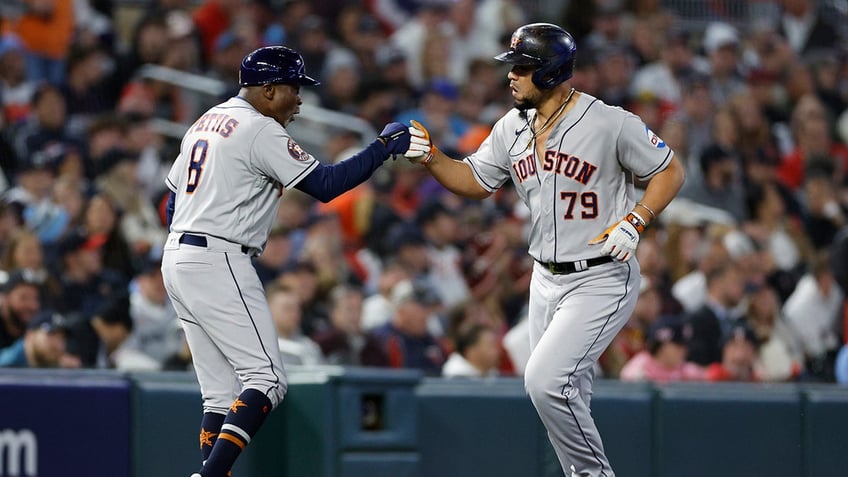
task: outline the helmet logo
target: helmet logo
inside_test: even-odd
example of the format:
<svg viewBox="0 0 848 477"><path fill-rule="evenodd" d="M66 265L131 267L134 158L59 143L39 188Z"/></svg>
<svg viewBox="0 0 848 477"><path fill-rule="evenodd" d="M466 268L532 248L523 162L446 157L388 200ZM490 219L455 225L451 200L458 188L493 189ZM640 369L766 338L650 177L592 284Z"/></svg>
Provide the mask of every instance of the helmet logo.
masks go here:
<svg viewBox="0 0 848 477"><path fill-rule="evenodd" d="M516 35L513 35L511 39L510 45L509 49L514 50L518 47L521 42L522 41L520 37Z"/></svg>

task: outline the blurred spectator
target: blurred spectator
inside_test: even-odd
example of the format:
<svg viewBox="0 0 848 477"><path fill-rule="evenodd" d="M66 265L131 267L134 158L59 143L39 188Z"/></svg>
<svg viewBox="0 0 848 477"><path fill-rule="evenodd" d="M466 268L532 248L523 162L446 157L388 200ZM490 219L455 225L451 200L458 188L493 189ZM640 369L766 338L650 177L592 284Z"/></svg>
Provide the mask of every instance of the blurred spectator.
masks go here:
<svg viewBox="0 0 848 477"><path fill-rule="evenodd" d="M117 52L116 68L113 78L111 97L118 98L125 85L132 80L141 66L147 64L161 64L165 53L168 47L168 28L165 18L164 11L157 11L156 14L144 16L134 27L127 52Z"/></svg>
<svg viewBox="0 0 848 477"><path fill-rule="evenodd" d="M312 336L315 342L319 345L327 364L337 365L358 366L363 362L362 352L371 337L367 336L362 327L363 299L362 292L357 288L346 285L339 285L330 292L330 327Z"/></svg>
<svg viewBox="0 0 848 477"><path fill-rule="evenodd" d="M53 202L52 191L56 175L56 170L58 158L63 151L63 147L59 144L52 144L20 161L17 173L17 185L4 193L4 201L12 205L20 215L22 222L30 229L38 235L40 240L46 243L55 241L64 231L69 219L66 211Z"/></svg>
<svg viewBox="0 0 848 477"><path fill-rule="evenodd" d="M771 287L763 286L750 293L750 299L747 305L745 316L746 321L754 333L757 343L760 343L758 351L758 359L762 367L762 380L767 381L788 381L797 379L802 373L804 358L796 337L785 321L781 314L780 303L777 293Z"/></svg>
<svg viewBox="0 0 848 477"><path fill-rule="evenodd" d="M599 82L600 89L599 98L609 105L616 106L625 106L630 98L629 84L636 68L636 64L632 55L623 45L611 44L596 51Z"/></svg>
<svg viewBox="0 0 848 477"><path fill-rule="evenodd" d="M758 342L752 330L747 326L740 323L731 327L721 341L721 361L710 364L707 368L705 378L709 381L742 381L751 382L760 380L760 372L757 352Z"/></svg>
<svg viewBox="0 0 848 477"><path fill-rule="evenodd" d="M329 327L329 313L326 304L319 295L319 283L316 269L314 265L307 261L298 261L282 273L273 285L280 285L294 292L297 297L301 315L300 322L301 332L306 336L310 336Z"/></svg>
<svg viewBox="0 0 848 477"><path fill-rule="evenodd" d="M736 151L742 165L762 154L778 155L778 142L764 113L750 89L746 88L741 92L733 95L728 102L728 106L737 126L737 138Z"/></svg>
<svg viewBox="0 0 848 477"><path fill-rule="evenodd" d="M398 223L391 227L384 239L385 244L384 248L390 253L388 259L396 262L405 269L407 274L414 279L425 279L430 270L430 262L427 241L418 227L410 223Z"/></svg>
<svg viewBox="0 0 848 477"><path fill-rule="evenodd" d="M64 230L71 230L83 225L83 216L86 203L86 199L83 180L66 176L60 176L54 182L52 194L53 201L67 213L68 221Z"/></svg>
<svg viewBox="0 0 848 477"><path fill-rule="evenodd" d="M138 162L135 174L136 185L143 199L152 203L156 201L167 187L163 186L163 180L170 168L172 158L167 148L166 141L162 133L155 128L153 118L148 116L133 114L129 114L120 119L126 123L121 143L115 148L125 150L138 158Z"/></svg>
<svg viewBox="0 0 848 477"><path fill-rule="evenodd" d="M250 12L250 4L253 0L203 0L192 14L193 28L196 28L199 37L203 62L205 63L213 56L215 43L219 37L233 25L246 20Z"/></svg>
<svg viewBox="0 0 848 477"><path fill-rule="evenodd" d="M664 383L672 381L698 381L704 379L704 369L695 363L687 361L687 345L692 333L690 325L686 324L678 317L661 317L648 330L646 336L646 349L633 356L624 366L621 370L620 378L625 381L650 381L658 383Z"/></svg>
<svg viewBox="0 0 848 477"><path fill-rule="evenodd" d="M686 141L690 157L695 158L700 157L702 152L713 140L711 136L713 116L716 106L710 94L709 87L709 77L705 74L696 72L690 75L682 83L682 98L680 111L676 118L686 125L687 135ZM700 166L688 170L700 172ZM688 175L687 182L692 179ZM694 165L698 165L697 160Z"/></svg>
<svg viewBox="0 0 848 477"><path fill-rule="evenodd" d="M103 247L106 242L106 236L93 234L77 229L69 233L58 245L58 274L62 289L60 294L50 299L56 309L67 317L73 324L80 320L86 320L102 307L103 301L117 293L126 289L126 281L117 271L103 267ZM80 355L84 363L93 365L96 359L95 355ZM80 350L71 350L78 354Z"/></svg>
<svg viewBox="0 0 848 477"><path fill-rule="evenodd" d="M65 64L67 55L73 40L75 25L73 0L26 0L27 7L20 18L0 18L0 31L11 31L19 36L26 47L27 77L34 81L47 81L57 85L65 80Z"/></svg>
<svg viewBox="0 0 848 477"><path fill-rule="evenodd" d="M100 160L99 165L101 169L96 184L100 192L110 198L116 208L120 211L118 228L134 256L143 256L152 252L158 254L165 241L167 233L161 223L156 209L150 200L141 189L138 178L138 157L128 151L114 149L106 153Z"/></svg>
<svg viewBox="0 0 848 477"><path fill-rule="evenodd" d="M787 186L797 191L803 183L810 163L814 157L828 158L832 163L831 167L837 180L843 180L848 169L848 147L833 140L830 124L825 107L815 95L807 94L800 98L792 111L791 122L792 134L796 144L793 150L783 157L778 170L779 179Z"/></svg>
<svg viewBox="0 0 848 477"><path fill-rule="evenodd" d="M814 247L818 250L824 250L831 245L838 230L846 224L846 212L845 207L840 201L839 193L834 177L832 163L826 158L811 158L802 189L802 198L804 205L804 225Z"/></svg>
<svg viewBox="0 0 848 477"><path fill-rule="evenodd" d="M839 39L838 31L829 21L821 15L814 0L781 0L782 13L778 30L787 40L793 51L800 55L816 48L837 46Z"/></svg>
<svg viewBox="0 0 848 477"><path fill-rule="evenodd" d="M0 349L6 348L23 336L28 324L41 309L41 282L31 271L23 270L13 270L2 273L3 282L0 289Z"/></svg>
<svg viewBox="0 0 848 477"><path fill-rule="evenodd" d="M419 369L428 375L439 375L445 360L444 352L437 340L428 330L428 322L432 313L439 304L438 297L430 290L421 284L408 281L401 281L392 289L392 300L394 311L391 321L370 332L375 344L374 348L366 348L363 364L371 366L379 366L386 362L390 368L408 368Z"/></svg>
<svg viewBox="0 0 848 477"><path fill-rule="evenodd" d="M712 145L703 150L700 157L701 177L689 178L680 193L680 197L691 199L697 203L714 207L724 210L740 222L747 218L744 193L739 160L732 151L719 145Z"/></svg>
<svg viewBox="0 0 848 477"><path fill-rule="evenodd" d="M734 309L744 299L745 287L744 277L738 266L732 263L727 263L707 273L706 277L707 293L706 303L699 309L685 316L686 322L691 326L692 334L688 347L688 359L700 365L704 366L722 361L721 345L723 336L727 335L735 323L742 318L738 315Z"/></svg>
<svg viewBox="0 0 848 477"><path fill-rule="evenodd" d="M76 136L81 136L93 116L111 110L115 105L116 97L111 96L107 84L111 71L108 57L98 46L73 46L70 51L67 60L67 81L62 84L61 90L66 100L69 131Z"/></svg>
<svg viewBox="0 0 848 477"><path fill-rule="evenodd" d="M131 276L135 268L133 253L122 232L119 223L119 212L116 208L114 201L107 195L103 193L98 193L88 199L84 214L84 230L90 237L98 237L98 240L102 240L102 260L103 266L121 274L127 279Z"/></svg>
<svg viewBox="0 0 848 477"><path fill-rule="evenodd" d="M311 339L303 334L301 330L301 309L298 303L298 296L293 290L281 285L271 285L267 290L267 299L272 319L278 335L278 344L282 357L284 365L311 365L322 364L324 360L319 346Z"/></svg>
<svg viewBox="0 0 848 477"><path fill-rule="evenodd" d="M237 95L238 89L239 72L241 61L246 55L255 49L259 45L252 44L246 37L231 29L220 34L214 44L214 49L206 75L224 82L229 87L223 96L229 97ZM227 98L221 97L217 99L223 100Z"/></svg>
<svg viewBox="0 0 848 477"><path fill-rule="evenodd" d="M741 55L740 48L741 40L735 27L723 22L711 22L704 31L703 46L707 62L704 72L709 74L710 79L709 86L712 100L718 104L725 103L734 95L744 89L745 85L739 72Z"/></svg>
<svg viewBox="0 0 848 477"><path fill-rule="evenodd" d="M89 323L97 338L96 344L89 348L88 353L94 352L96 357L93 366L99 368L126 370L158 370L160 366L157 361L132 346L130 339L134 324L130 315L130 304L128 296L124 291L104 300L100 308L91 317Z"/></svg>
<svg viewBox="0 0 848 477"><path fill-rule="evenodd" d="M323 302L332 288L339 284L346 283L360 283L359 277L356 273L354 258L345 254L340 229L338 217L333 214L323 216L317 216L308 228L306 241L299 257L302 261L306 261L314 268L317 284L316 293Z"/></svg>
<svg viewBox="0 0 848 477"><path fill-rule="evenodd" d="M591 28L585 38L580 40L580 44L585 44L587 49L600 50L611 45L625 44L627 37L627 21L621 0L608 0L596 1L590 2L593 8L587 9ZM570 17L578 12L568 12ZM576 8L585 9L585 5ZM579 30L575 33L579 34Z"/></svg>
<svg viewBox="0 0 848 477"><path fill-rule="evenodd" d="M457 113L456 104L459 98L459 90L451 80L443 78L433 78L425 87L419 100L419 107L414 109L401 112L394 120L408 124L411 118L416 118L426 122L434 141L439 141L446 149L457 150L459 139L465 134L471 125Z"/></svg>
<svg viewBox="0 0 848 477"><path fill-rule="evenodd" d="M23 160L53 144L65 145L73 142L66 129L67 125L67 113L64 96L57 86L46 84L40 84L32 96L31 110L27 118L16 130L15 148L18 159Z"/></svg>
<svg viewBox="0 0 848 477"><path fill-rule="evenodd" d="M497 376L500 357L500 349L497 334L491 327L477 323L469 326L459 332L456 342L456 349L448 357L442 368L441 374L445 377L478 377Z"/></svg>
<svg viewBox="0 0 848 477"><path fill-rule="evenodd" d="M27 326L23 336L9 347L0 349L0 367L55 368L64 364L68 367L73 367L73 360L64 360L66 345L66 332L67 325L63 316L50 310L45 310L34 316Z"/></svg>
<svg viewBox="0 0 848 477"><path fill-rule="evenodd" d="M428 269L427 281L435 290L445 308L451 308L470 298L470 292L463 273L460 267L460 252L456 245L458 234L458 223L453 213L449 210L437 199L431 199L419 208L416 220L427 242Z"/></svg>
<svg viewBox="0 0 848 477"><path fill-rule="evenodd" d="M366 297L363 302L362 319L362 329L367 332L375 329L390 321L393 311L393 307L391 299L393 289L400 282L411 278L407 268L402 263L392 260L386 263L381 271L377 280L376 292ZM404 246L402 242L397 244L398 248ZM423 239L419 239L419 243L423 243Z"/></svg>
<svg viewBox="0 0 848 477"><path fill-rule="evenodd" d="M292 258L291 249L290 230L284 226L279 225L272 228L262 254L253 259L253 264L259 278L263 285L267 285L278 277L290 264Z"/></svg>
<svg viewBox="0 0 848 477"><path fill-rule="evenodd" d="M456 33L449 16L451 1L447 0L426 0L420 2L414 16L397 28L389 37L390 43L397 47L404 53L409 79L413 86L420 89L432 78L425 75L425 51L428 37L432 35L441 36L445 39L443 44L453 45ZM440 59L445 69L455 75L449 78L458 84L462 84L466 73L464 62L463 53L460 48L451 49Z"/></svg>
<svg viewBox="0 0 848 477"><path fill-rule="evenodd" d="M9 33L0 36L0 100L2 104L2 114L8 124L14 125L25 120L29 113L31 105L31 99L35 92L37 83L28 77L25 64L26 58L26 51L24 45L16 35Z"/></svg>
<svg viewBox="0 0 848 477"><path fill-rule="evenodd" d="M769 260L773 261L777 271L791 275L786 278L792 281L791 290L803 271L804 263L812 254L812 244L801 226L801 221L786 217L786 207L775 183L764 184L749 184L748 189L748 209L751 220L744 225L745 232L756 241L759 246L767 252Z"/></svg>
<svg viewBox="0 0 848 477"><path fill-rule="evenodd" d="M829 381L834 379L834 361L840 345L839 333L840 327L839 318L842 312L844 293L835 281L830 267L829 258L826 253L819 253L812 262L808 272L802 277L794 291L783 306L783 312L789 325L799 340L805 359L805 367L811 379Z"/></svg>
<svg viewBox="0 0 848 477"><path fill-rule="evenodd" d="M832 49L819 49L811 52L806 59L810 67L817 95L828 110L830 118L838 118L848 107L848 99L841 90L841 79L840 70L844 61L844 54Z"/></svg>
<svg viewBox="0 0 848 477"><path fill-rule="evenodd" d="M147 260L136 275L130 285L129 312L133 325L126 347L151 359L156 363L156 369L162 369L167 362L180 352L184 340L183 332L175 310L166 293L161 273L161 262L157 260Z"/></svg>
<svg viewBox="0 0 848 477"><path fill-rule="evenodd" d="M635 73L630 83L630 92L633 97L647 92L678 108L682 100L681 79L692 72L693 53L688 44L688 35L680 30L672 30L664 39L664 43L660 51L659 61L651 62L640 67ZM669 142L667 136L661 135L665 141ZM679 150L674 149L677 155Z"/></svg>

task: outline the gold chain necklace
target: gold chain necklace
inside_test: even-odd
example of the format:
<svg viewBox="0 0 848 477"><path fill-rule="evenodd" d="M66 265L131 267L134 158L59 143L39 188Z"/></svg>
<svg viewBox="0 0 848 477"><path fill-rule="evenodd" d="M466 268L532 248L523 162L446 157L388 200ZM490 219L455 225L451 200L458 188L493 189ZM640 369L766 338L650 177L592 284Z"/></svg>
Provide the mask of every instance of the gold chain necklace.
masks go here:
<svg viewBox="0 0 848 477"><path fill-rule="evenodd" d="M525 149L529 148L531 144L533 144L537 137L547 130L551 126L553 125L553 121L564 111L564 109L570 101L576 89L571 88L570 92L565 100L558 108L553 115L550 116L543 124L538 131L533 131L532 124L530 128L532 133L533 133L525 148Z"/></svg>

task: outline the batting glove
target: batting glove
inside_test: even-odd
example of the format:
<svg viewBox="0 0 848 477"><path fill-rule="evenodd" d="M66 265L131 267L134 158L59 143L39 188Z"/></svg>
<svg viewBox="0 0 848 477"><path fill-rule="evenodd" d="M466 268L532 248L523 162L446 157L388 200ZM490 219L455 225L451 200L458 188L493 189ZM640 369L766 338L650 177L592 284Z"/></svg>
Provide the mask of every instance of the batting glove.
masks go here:
<svg viewBox="0 0 848 477"><path fill-rule="evenodd" d="M429 133L425 127L415 120L410 120L411 125L408 129L410 136L410 143L408 151L404 155L411 163L417 163L426 164L430 162L438 150L432 143Z"/></svg>
<svg viewBox="0 0 848 477"><path fill-rule="evenodd" d="M388 153L391 155L403 154L410 148L410 135L408 129L403 124L396 122L391 122L386 125L378 137L384 144Z"/></svg>
<svg viewBox="0 0 848 477"><path fill-rule="evenodd" d="M640 235L645 227L645 222L636 212L631 212L629 215L619 222L611 226L602 233L589 241L590 245L604 244L600 254L604 255L610 255L615 259L622 262L629 260L631 256L633 256L639 242Z"/></svg>

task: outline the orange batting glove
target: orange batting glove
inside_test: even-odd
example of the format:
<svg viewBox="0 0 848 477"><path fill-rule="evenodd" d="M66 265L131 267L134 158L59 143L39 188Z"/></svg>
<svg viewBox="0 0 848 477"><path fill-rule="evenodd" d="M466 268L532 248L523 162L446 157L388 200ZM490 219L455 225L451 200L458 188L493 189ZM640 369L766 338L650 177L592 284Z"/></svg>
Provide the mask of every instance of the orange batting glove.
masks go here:
<svg viewBox="0 0 848 477"><path fill-rule="evenodd" d="M438 151L432 142L428 131L425 127L415 120L411 120L409 129L410 137L410 147L404 155L410 162L425 165L430 162Z"/></svg>

